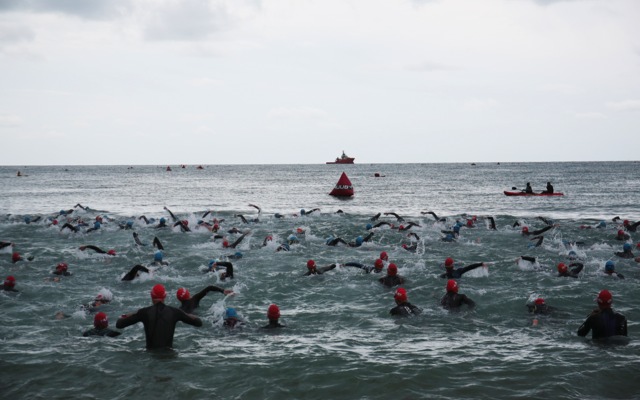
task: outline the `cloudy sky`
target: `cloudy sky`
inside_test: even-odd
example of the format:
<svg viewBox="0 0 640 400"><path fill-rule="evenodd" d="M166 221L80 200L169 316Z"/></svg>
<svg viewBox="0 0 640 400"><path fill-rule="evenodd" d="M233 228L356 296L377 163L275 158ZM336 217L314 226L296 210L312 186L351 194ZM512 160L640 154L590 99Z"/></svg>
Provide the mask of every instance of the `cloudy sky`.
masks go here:
<svg viewBox="0 0 640 400"><path fill-rule="evenodd" d="M345 151L360 163L390 163L639 160L640 141L640 0L79 0L0 0L0 165L135 164L263 164L324 163Z"/></svg>

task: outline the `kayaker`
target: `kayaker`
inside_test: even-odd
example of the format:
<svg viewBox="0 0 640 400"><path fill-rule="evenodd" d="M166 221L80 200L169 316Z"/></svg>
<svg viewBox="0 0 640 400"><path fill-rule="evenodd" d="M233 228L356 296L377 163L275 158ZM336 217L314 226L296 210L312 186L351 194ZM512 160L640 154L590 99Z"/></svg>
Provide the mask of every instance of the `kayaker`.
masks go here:
<svg viewBox="0 0 640 400"><path fill-rule="evenodd" d="M529 194L533 194L533 190L530 183L528 182L527 181L526 187L524 191L525 193Z"/></svg>
<svg viewBox="0 0 640 400"><path fill-rule="evenodd" d="M546 190L540 193L543 194L553 194L554 192L554 188L549 181L546 185Z"/></svg>

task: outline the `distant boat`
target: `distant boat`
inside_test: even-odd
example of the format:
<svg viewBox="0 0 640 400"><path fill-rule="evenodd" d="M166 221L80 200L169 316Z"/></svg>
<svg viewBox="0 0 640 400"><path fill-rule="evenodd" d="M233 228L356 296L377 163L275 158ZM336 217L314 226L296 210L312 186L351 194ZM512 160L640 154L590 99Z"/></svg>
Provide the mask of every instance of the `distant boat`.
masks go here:
<svg viewBox="0 0 640 400"><path fill-rule="evenodd" d="M336 158L336 160L331 162L326 162L326 164L354 164L354 162L355 158L348 157L343 150L341 157Z"/></svg>

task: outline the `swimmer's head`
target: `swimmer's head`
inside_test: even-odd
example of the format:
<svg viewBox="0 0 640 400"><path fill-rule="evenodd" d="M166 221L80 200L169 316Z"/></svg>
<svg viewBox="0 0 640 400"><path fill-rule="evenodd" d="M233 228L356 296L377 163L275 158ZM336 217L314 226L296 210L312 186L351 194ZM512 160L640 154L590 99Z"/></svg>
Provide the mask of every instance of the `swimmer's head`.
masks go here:
<svg viewBox="0 0 640 400"><path fill-rule="evenodd" d="M182 302L183 301L189 300L191 297L189 292L188 289L184 288L179 288L176 294L177 299Z"/></svg>
<svg viewBox="0 0 640 400"><path fill-rule="evenodd" d="M101 227L101 223L99 221L95 221L94 224L94 229L99 229Z"/></svg>
<svg viewBox="0 0 640 400"><path fill-rule="evenodd" d="M559 273L565 273L569 270L568 269L567 265L563 263L559 263L557 266L557 269Z"/></svg>
<svg viewBox="0 0 640 400"><path fill-rule="evenodd" d="M474 221L475 220L467 220L466 223L467 227L473 227Z"/></svg>
<svg viewBox="0 0 640 400"><path fill-rule="evenodd" d="M306 213L307 212L303 209L300 210L300 215L304 216Z"/></svg>
<svg viewBox="0 0 640 400"><path fill-rule="evenodd" d="M275 304L271 304L268 308L267 315L268 319L271 320L278 320L280 317L280 311L279 307Z"/></svg>
<svg viewBox="0 0 640 400"><path fill-rule="evenodd" d="M399 304L402 303L407 302L407 293L405 289L403 288L398 288L395 293L394 296L395 301Z"/></svg>
<svg viewBox="0 0 640 400"><path fill-rule="evenodd" d="M391 263L387 268L387 274L390 276L396 276L397 274L397 266L393 263Z"/></svg>
<svg viewBox="0 0 640 400"><path fill-rule="evenodd" d="M618 230L617 235L619 237L623 237L625 236L625 232L622 230Z"/></svg>
<svg viewBox="0 0 640 400"><path fill-rule="evenodd" d="M12 262L14 262L14 263L21 260L22 258L19 252L13 252L12 255Z"/></svg>
<svg viewBox="0 0 640 400"><path fill-rule="evenodd" d="M56 267L56 272L61 273L67 272L68 268L68 267L67 263L61 262L62 263L58 263Z"/></svg>
<svg viewBox="0 0 640 400"><path fill-rule="evenodd" d="M14 276L7 276L4 281L4 287L7 288L11 289L15 287L16 280Z"/></svg>
<svg viewBox="0 0 640 400"><path fill-rule="evenodd" d="M225 310L224 320L225 319L237 319L238 317L238 315L235 309L230 307Z"/></svg>
<svg viewBox="0 0 640 400"><path fill-rule="evenodd" d="M599 292L599 293L596 300L600 308L609 308L611 305L612 301L612 297L611 293L607 290L603 290Z"/></svg>
<svg viewBox="0 0 640 400"><path fill-rule="evenodd" d="M106 329L108 326L108 320L107 315L103 312L98 312L94 317L94 327L97 329Z"/></svg>
<svg viewBox="0 0 640 400"><path fill-rule="evenodd" d="M455 233L459 233L460 231L460 226L456 225L453 228L453 232Z"/></svg>
<svg viewBox="0 0 640 400"><path fill-rule="evenodd" d="M612 260L608 260L605 264L605 272L609 273L613 273L615 270L615 264Z"/></svg>
<svg viewBox="0 0 640 400"><path fill-rule="evenodd" d="M29 216L25 216L24 218L24 222L27 224L29 224L31 222L31 218Z"/></svg>
<svg viewBox="0 0 640 400"><path fill-rule="evenodd" d="M166 221L167 220L163 217L161 217L159 221L161 222L159 223L165 223Z"/></svg>
<svg viewBox="0 0 640 400"><path fill-rule="evenodd" d="M181 221L184 226L188 226L189 222L188 220L183 220Z"/></svg>
<svg viewBox="0 0 640 400"><path fill-rule="evenodd" d="M606 222L603 220L598 223L597 228L606 228Z"/></svg>
<svg viewBox="0 0 640 400"><path fill-rule="evenodd" d="M115 256L116 255L116 251L113 249L111 249L107 251L107 254L111 256Z"/></svg>
<svg viewBox="0 0 640 400"><path fill-rule="evenodd" d="M534 300L534 304L537 305L543 305L545 304L545 300L542 298L538 298Z"/></svg>
<svg viewBox="0 0 640 400"><path fill-rule="evenodd" d="M159 250L154 253L154 261L158 262L162 262L163 258L163 255L161 251Z"/></svg>
<svg viewBox="0 0 640 400"><path fill-rule="evenodd" d="M213 268L218 261L219 260L210 260L209 259L208 264L209 269Z"/></svg>
<svg viewBox="0 0 640 400"><path fill-rule="evenodd" d="M623 246L623 251L626 252L627 252L631 251L631 244L629 243L624 243Z"/></svg>
<svg viewBox="0 0 640 400"><path fill-rule="evenodd" d="M522 234L526 234L529 233L529 228L525 226L525 227L522 228Z"/></svg>
<svg viewBox="0 0 640 400"><path fill-rule="evenodd" d="M573 250L572 250L568 252L568 255L569 259L574 260L578 258L577 253Z"/></svg>
<svg viewBox="0 0 640 400"><path fill-rule="evenodd" d="M166 297L166 292L165 287L161 284L156 284L152 289L150 293L152 301L163 301Z"/></svg>
<svg viewBox="0 0 640 400"><path fill-rule="evenodd" d="M380 259L384 261L388 261L388 255L386 251L382 251L380 254Z"/></svg>
<svg viewBox="0 0 640 400"><path fill-rule="evenodd" d="M296 235L291 234L290 236L289 234L288 241L291 243L295 243L299 242L299 241Z"/></svg>
<svg viewBox="0 0 640 400"><path fill-rule="evenodd" d="M400 246L404 249L407 249L409 246L406 244L402 244L402 246Z"/></svg>
<svg viewBox="0 0 640 400"><path fill-rule="evenodd" d="M456 281L452 279L449 279L446 286L446 290L447 292L458 293L458 285Z"/></svg>
<svg viewBox="0 0 640 400"><path fill-rule="evenodd" d="M623 222L623 226L625 226L625 227L629 225L630 224L629 220L624 220Z"/></svg>
<svg viewBox="0 0 640 400"><path fill-rule="evenodd" d="M314 260L310 259L311 260L308 260L306 265L309 270L315 270L316 266L316 264Z"/></svg>
<svg viewBox="0 0 640 400"><path fill-rule="evenodd" d="M133 227L134 223L135 222L131 220L127 220L126 222L126 226L130 228Z"/></svg>
<svg viewBox="0 0 640 400"><path fill-rule="evenodd" d="M52 222L52 224L55 225L53 226L58 225L58 220L56 219L55 218Z"/></svg>
<svg viewBox="0 0 640 400"><path fill-rule="evenodd" d="M98 216L95 217L95 221L101 222L101 223L103 222L103 218L102 217L98 215Z"/></svg>
<svg viewBox="0 0 640 400"><path fill-rule="evenodd" d="M305 233L304 229L303 229L299 227L299 228L296 229L296 231L298 234L302 234Z"/></svg>
<svg viewBox="0 0 640 400"><path fill-rule="evenodd" d="M229 246L229 242L226 240L224 240L222 244L223 248L228 248Z"/></svg>
<svg viewBox="0 0 640 400"><path fill-rule="evenodd" d="M373 228L372 224L368 223L365 228L367 229L365 230L371 230Z"/></svg>
<svg viewBox="0 0 640 400"><path fill-rule="evenodd" d="M382 270L384 266L383 261L380 259L376 259L374 263L374 268L377 270Z"/></svg>
<svg viewBox="0 0 640 400"><path fill-rule="evenodd" d="M404 230L405 229L404 225L401 225L397 228L400 230Z"/></svg>
<svg viewBox="0 0 640 400"><path fill-rule="evenodd" d="M363 244L364 240L362 236L358 236L355 241L356 245L360 246L361 245Z"/></svg>
<svg viewBox="0 0 640 400"><path fill-rule="evenodd" d="M445 261L444 265L445 265L446 268L453 268L454 266L454 260L450 257L448 257Z"/></svg>

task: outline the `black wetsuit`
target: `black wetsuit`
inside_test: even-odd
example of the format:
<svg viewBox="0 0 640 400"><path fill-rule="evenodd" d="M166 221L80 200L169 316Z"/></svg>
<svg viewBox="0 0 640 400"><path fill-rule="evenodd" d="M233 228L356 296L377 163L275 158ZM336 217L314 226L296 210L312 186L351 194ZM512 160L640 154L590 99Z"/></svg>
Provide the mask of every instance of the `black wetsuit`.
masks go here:
<svg viewBox="0 0 640 400"><path fill-rule="evenodd" d="M440 278L456 279L461 278L462 275L467 272L483 265L483 263L475 263L465 267L454 269L452 268L446 269L446 272L440 275Z"/></svg>
<svg viewBox="0 0 640 400"><path fill-rule="evenodd" d="M187 313L192 313L195 309L199 307L199 302L205 297L208 292L212 291L216 291L224 294L224 289L213 285L210 285L193 296L189 299L181 302L180 310L181 310Z"/></svg>
<svg viewBox="0 0 640 400"><path fill-rule="evenodd" d="M114 337L118 336L122 333L121 332L115 331L108 328L101 329L95 328L92 329L84 332L83 335L84 337L95 336L103 336Z"/></svg>
<svg viewBox="0 0 640 400"><path fill-rule="evenodd" d="M559 272L558 277L567 277L578 278L579 274L582 270L584 268L584 264L576 262L572 263L567 267L575 267L570 269L569 270L568 268L566 272Z"/></svg>
<svg viewBox="0 0 640 400"><path fill-rule="evenodd" d="M495 220L492 216L486 218L490 221L490 229L493 230L497 230Z"/></svg>
<svg viewBox="0 0 640 400"><path fill-rule="evenodd" d="M97 253L102 254L106 254L107 252L96 246L92 245L87 245L79 247L82 252L83 251L86 249L89 249L94 251Z"/></svg>
<svg viewBox="0 0 640 400"><path fill-rule="evenodd" d="M630 251L616 252L615 251L615 255L622 258L628 259L635 258L635 255L629 250Z"/></svg>
<svg viewBox="0 0 640 400"><path fill-rule="evenodd" d="M404 278L398 275L387 275L384 277L379 279L378 281L382 284L387 287L392 287L400 285L404 283L405 282Z"/></svg>
<svg viewBox="0 0 640 400"><path fill-rule="evenodd" d="M379 272L382 270L376 270L375 267L366 265L356 262L348 262L343 265L346 266L355 267L363 270L367 273L375 272Z"/></svg>
<svg viewBox="0 0 640 400"><path fill-rule="evenodd" d="M391 315L404 316L417 315L421 313L422 311L420 308L408 302L404 302L397 305L389 311Z"/></svg>
<svg viewBox="0 0 640 400"><path fill-rule="evenodd" d="M325 243L329 246L335 246L339 243L347 244L348 246L348 243L341 238L336 238L329 240Z"/></svg>
<svg viewBox="0 0 640 400"><path fill-rule="evenodd" d="M63 229L67 228L74 232L78 232L79 230L79 228L72 225L68 223L66 223L61 227L60 231L65 230Z"/></svg>
<svg viewBox="0 0 640 400"><path fill-rule="evenodd" d="M235 242L225 247L230 248L235 248L240 244L247 234L246 232L239 237L238 238Z"/></svg>
<svg viewBox="0 0 640 400"><path fill-rule="evenodd" d="M13 243L10 242L0 241L0 249L11 246Z"/></svg>
<svg viewBox="0 0 640 400"><path fill-rule="evenodd" d="M463 304L467 304L471 309L475 307L475 302L470 299L464 294L459 294L451 292L447 292L442 298L440 302L441 306L446 309L453 310L459 309Z"/></svg>
<svg viewBox="0 0 640 400"><path fill-rule="evenodd" d="M624 229L630 232L636 232L639 225L640 225L640 221L636 222L632 224L629 224L624 226Z"/></svg>
<svg viewBox="0 0 640 400"><path fill-rule="evenodd" d="M582 325L579 328L577 332L578 336L586 336L591 329L592 332L592 339L600 339L618 335L627 336L627 321L625 316L619 313L615 312L610 308L600 310L600 309L593 310Z"/></svg>
<svg viewBox="0 0 640 400"><path fill-rule="evenodd" d="M547 226L541 229L526 233L523 234L525 235L531 235L536 236L540 235L545 232L553 228L552 224L551 226Z"/></svg>
<svg viewBox="0 0 640 400"><path fill-rule="evenodd" d="M137 277L142 272L149 273L149 269L144 266L140 265L135 265L127 274L122 277L121 281L131 281Z"/></svg>
<svg viewBox="0 0 640 400"><path fill-rule="evenodd" d="M0 286L0 290L11 292L19 292L13 287L6 286L3 284L1 285Z"/></svg>
<svg viewBox="0 0 640 400"><path fill-rule="evenodd" d="M278 320L269 320L269 321L268 325L261 327L264 329L270 329L281 328L286 327L286 326L279 323Z"/></svg>
<svg viewBox="0 0 640 400"><path fill-rule="evenodd" d="M398 222L404 222L404 218L400 216L396 213L392 212L385 212L384 215L391 215L395 217Z"/></svg>
<svg viewBox="0 0 640 400"><path fill-rule="evenodd" d="M218 261L216 264L216 268L224 267L225 269L225 273L219 278L224 281L226 278L233 279L234 275L233 266L231 262Z"/></svg>
<svg viewBox="0 0 640 400"><path fill-rule="evenodd" d="M117 329L122 329L139 322L143 322L145 332L147 349L171 348L173 345L173 340L175 328L178 321L198 327L202 326L202 322L199 318L189 315L178 309L160 302L145 308L139 309L136 313L126 317L119 318L116 323Z"/></svg>

